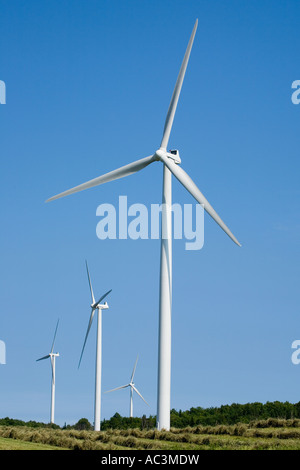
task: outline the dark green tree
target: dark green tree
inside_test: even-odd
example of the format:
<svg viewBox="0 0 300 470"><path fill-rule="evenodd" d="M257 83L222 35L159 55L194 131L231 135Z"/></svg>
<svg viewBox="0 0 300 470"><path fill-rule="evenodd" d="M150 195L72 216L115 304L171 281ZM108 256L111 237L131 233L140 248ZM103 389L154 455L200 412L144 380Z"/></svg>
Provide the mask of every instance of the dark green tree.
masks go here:
<svg viewBox="0 0 300 470"><path fill-rule="evenodd" d="M74 429L79 430L92 430L92 426L88 420L89 419L83 418L82 418L74 425Z"/></svg>

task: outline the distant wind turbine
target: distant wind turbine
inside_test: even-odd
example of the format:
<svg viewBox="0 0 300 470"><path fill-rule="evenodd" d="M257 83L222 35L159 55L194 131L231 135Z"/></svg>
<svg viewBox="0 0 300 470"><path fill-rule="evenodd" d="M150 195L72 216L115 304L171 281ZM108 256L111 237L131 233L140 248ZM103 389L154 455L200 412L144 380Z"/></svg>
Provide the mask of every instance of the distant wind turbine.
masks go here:
<svg viewBox="0 0 300 470"><path fill-rule="evenodd" d="M95 384L95 394L94 417L94 431L100 431L101 413L101 385L102 363L102 309L108 309L109 307L107 303L101 304L104 299L112 290L110 290L100 297L100 298L96 303L94 295L87 262L86 263L86 267L87 273L91 294L92 303L91 306L91 313L87 330L81 354L78 366L79 369L81 362L87 339L91 328L95 312L97 311L98 316L97 321L97 334L96 357Z"/></svg>
<svg viewBox="0 0 300 470"><path fill-rule="evenodd" d="M159 162L163 164L162 216L161 229L160 285L159 308L159 332L157 410L157 428L170 430L170 397L171 375L171 321L172 297L172 174L195 199L232 240L239 246L241 245L210 204L187 173L180 167L181 161L178 150L167 151L168 143L178 102L198 23L196 20L183 60L171 99L166 118L160 148L156 150L154 154L129 164L70 189L48 199L50 201L90 188L131 175L143 169L154 162Z"/></svg>
<svg viewBox="0 0 300 470"><path fill-rule="evenodd" d="M115 388L104 393L109 393L114 391L130 387L130 416L132 419L133 415L133 392L135 391L145 403L149 406L149 405L135 386L134 382L133 381L137 364L138 359L138 355L132 372L132 373L130 381L128 384Z"/></svg>
<svg viewBox="0 0 300 470"><path fill-rule="evenodd" d="M50 358L52 372L51 391L51 402L50 419L50 423L54 423L55 400L55 361L57 356L58 358L59 354L60 353L53 353L55 339L56 337L59 321L58 319L55 331L51 349L51 352L47 355L37 360L37 362L43 360Z"/></svg>

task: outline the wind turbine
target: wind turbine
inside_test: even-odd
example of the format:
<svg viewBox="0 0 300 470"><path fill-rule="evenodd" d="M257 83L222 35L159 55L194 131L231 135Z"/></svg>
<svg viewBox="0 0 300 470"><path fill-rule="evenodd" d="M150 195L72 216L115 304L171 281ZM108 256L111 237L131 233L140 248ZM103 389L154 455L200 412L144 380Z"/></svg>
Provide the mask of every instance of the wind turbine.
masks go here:
<svg viewBox="0 0 300 470"><path fill-rule="evenodd" d="M134 382L133 381L137 364L138 359L138 355L132 372L132 373L130 381L128 384L115 388L104 393L109 393L117 390L122 389L129 387L130 387L130 416L132 419L133 415L133 392L135 391L142 399L145 403L149 406L149 405L135 386Z"/></svg>
<svg viewBox="0 0 300 470"><path fill-rule="evenodd" d="M37 360L37 362L43 360L50 358L52 372L51 393L51 403L50 420L50 424L54 423L55 398L55 361L57 356L58 358L59 354L60 353L55 353L53 352L55 340L59 322L59 319L57 322L53 340L51 350L51 352L47 355Z"/></svg>
<svg viewBox="0 0 300 470"><path fill-rule="evenodd" d="M78 366L79 369L81 362L87 339L91 328L95 312L97 311L97 333L96 356L95 381L95 393L94 416L94 431L100 431L101 411L101 385L102 363L102 310L110 308L109 307L106 301L104 304L100 303L104 300L104 298L112 291L110 290L100 297L100 298L96 303L94 295L87 262L86 263L86 267L92 302L91 307L91 313L87 330L81 354Z"/></svg>
<svg viewBox="0 0 300 470"><path fill-rule="evenodd" d="M196 20L184 57L174 89L166 118L160 147L154 154L136 161L68 190L48 199L50 201L99 185L131 175L143 169L153 162L161 162L163 166L163 179L161 239L160 274L159 320L158 380L157 415L157 428L169 430L170 426L170 394L171 372L171 318L172 296L172 220L171 216L172 196L172 173L185 188L234 242L239 246L241 245L210 204L187 173L180 166L181 161L178 150L167 151L168 144L177 105L181 89L198 24L198 20Z"/></svg>

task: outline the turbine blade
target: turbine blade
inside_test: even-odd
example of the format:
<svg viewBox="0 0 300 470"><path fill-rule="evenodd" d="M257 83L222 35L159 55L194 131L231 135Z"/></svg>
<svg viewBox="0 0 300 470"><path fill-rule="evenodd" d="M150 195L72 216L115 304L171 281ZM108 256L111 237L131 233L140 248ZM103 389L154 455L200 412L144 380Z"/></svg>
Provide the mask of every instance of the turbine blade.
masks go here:
<svg viewBox="0 0 300 470"><path fill-rule="evenodd" d="M93 308L95 308L100 304L103 299L104 301L104 299L112 290L112 289L110 290L103 295L102 296L98 301L98 302L93 305Z"/></svg>
<svg viewBox="0 0 300 470"><path fill-rule="evenodd" d="M118 390L125 388L126 388L131 385L129 384L122 386L106 391L103 393L108 393Z"/></svg>
<svg viewBox="0 0 300 470"><path fill-rule="evenodd" d="M49 354L48 355L40 358L36 360L37 362L43 360L47 359L51 356Z"/></svg>
<svg viewBox="0 0 300 470"><path fill-rule="evenodd" d="M112 181L125 177L135 173L141 170L147 166L151 163L157 159L152 155L129 164L117 169L84 183L77 186L50 198L45 202L49 202L59 198L67 196L86 189L106 183Z"/></svg>
<svg viewBox="0 0 300 470"><path fill-rule="evenodd" d="M130 382L132 383L133 381L134 376L138 360L138 354L136 360L136 361L133 369Z"/></svg>
<svg viewBox="0 0 300 470"><path fill-rule="evenodd" d="M59 319L58 319L55 331L53 340L52 344L51 353L53 353L54 344L55 340L58 327L59 321Z"/></svg>
<svg viewBox="0 0 300 470"><path fill-rule="evenodd" d="M182 86L190 54L192 47L198 24L198 20L196 20L189 42L183 60L177 80L175 86L169 107L165 123L162 141L161 142L161 148L167 149L167 147L171 131L176 110L178 101Z"/></svg>
<svg viewBox="0 0 300 470"><path fill-rule="evenodd" d="M210 204L187 173L177 164L171 159L163 155L161 159L168 168L178 180L190 193L197 201L198 203L202 204L207 212L224 231L238 246L242 246L238 241Z"/></svg>
<svg viewBox="0 0 300 470"><path fill-rule="evenodd" d="M91 312L91 313L87 330L83 346L79 362L78 367L79 369L82 358L85 347L87 340L91 327L93 320L94 314L96 309L94 307Z"/></svg>
<svg viewBox="0 0 300 470"><path fill-rule="evenodd" d="M87 261L86 262L86 267L88 279L91 293L92 301L93 305L95 302L94 294L93 292L92 285L89 273Z"/></svg>
<svg viewBox="0 0 300 470"><path fill-rule="evenodd" d="M142 399L148 406L150 406L146 401L141 394L134 385L131 385L134 390Z"/></svg>

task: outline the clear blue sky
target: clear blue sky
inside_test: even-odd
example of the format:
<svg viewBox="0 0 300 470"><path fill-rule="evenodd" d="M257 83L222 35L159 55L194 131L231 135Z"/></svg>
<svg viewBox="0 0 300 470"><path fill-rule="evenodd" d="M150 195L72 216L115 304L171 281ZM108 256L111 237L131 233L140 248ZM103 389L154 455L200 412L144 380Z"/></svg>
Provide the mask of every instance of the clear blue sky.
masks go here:
<svg viewBox="0 0 300 470"><path fill-rule="evenodd" d="M57 361L56 423L72 423L84 416L93 422L95 330L94 324L79 371L77 366L88 321L90 298L85 268L87 258L97 297L111 288L110 309L103 314L103 391L128 382L137 353L136 385L150 405L150 409L136 396L134 402L134 415L156 414L158 315L158 282L160 245L158 240L99 240L96 236L96 209L100 203L117 204L119 195L127 195L129 204L161 202L162 168L154 164L140 174L48 204L44 202L50 196L154 152L160 143L165 117L182 58L196 18L199 24L170 139L170 147L179 148L183 166L240 241L243 248L238 248L209 217L205 215L205 243L202 251L185 251L183 241L174 241L172 344L172 407L184 410L190 407L277 400L300 401L300 368L291 363L291 343L300 337L299 302L299 189L300 107L291 103L291 82L300 79L299 52L300 3L296 0L267 1L174 0L96 1L8 1L0 0L0 77L7 85L7 105L0 105L1 204L0 337L7 346L7 364L0 366L0 416L49 421L51 364L35 360L49 352L57 319L61 319L55 348L62 355ZM128 416L130 392L122 390L102 397L102 417L108 418L117 412ZM191 196L174 179L173 200L180 203L193 203Z"/></svg>

